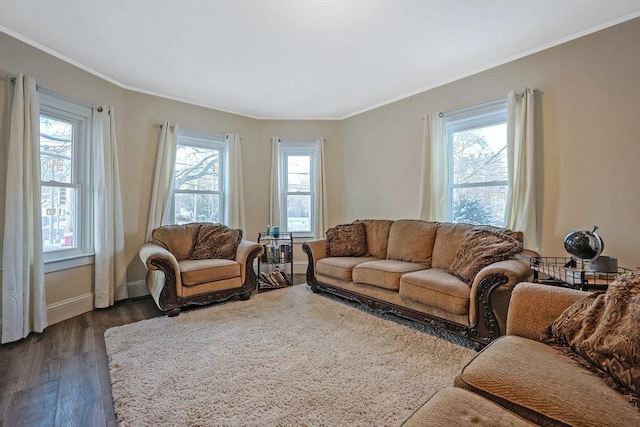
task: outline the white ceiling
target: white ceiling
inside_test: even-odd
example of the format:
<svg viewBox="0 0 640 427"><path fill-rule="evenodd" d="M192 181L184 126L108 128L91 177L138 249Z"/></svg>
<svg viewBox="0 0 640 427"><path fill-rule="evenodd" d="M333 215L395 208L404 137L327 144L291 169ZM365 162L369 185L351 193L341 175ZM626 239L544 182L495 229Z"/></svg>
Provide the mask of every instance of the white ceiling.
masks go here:
<svg viewBox="0 0 640 427"><path fill-rule="evenodd" d="M338 119L347 117L475 73L609 26L640 16L640 0L530 0L314 1L199 1L195 0L121 1L52 0L36 1L0 0L0 30L125 88L256 118Z"/></svg>

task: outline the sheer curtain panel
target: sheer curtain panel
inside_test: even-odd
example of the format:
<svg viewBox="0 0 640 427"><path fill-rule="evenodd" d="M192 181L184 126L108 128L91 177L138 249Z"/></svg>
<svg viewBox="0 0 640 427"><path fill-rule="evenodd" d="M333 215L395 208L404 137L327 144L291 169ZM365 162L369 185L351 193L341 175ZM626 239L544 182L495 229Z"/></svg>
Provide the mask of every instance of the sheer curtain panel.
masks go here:
<svg viewBox="0 0 640 427"><path fill-rule="evenodd" d="M146 236L146 241L150 242L152 238L152 231L156 228L166 224L170 217L171 199L173 188L173 179L177 146L178 125L166 122L161 125L161 129L159 137L157 154L148 221Z"/></svg>
<svg viewBox="0 0 640 427"><path fill-rule="evenodd" d="M507 94L507 151L509 188L506 207L506 228L523 232L525 248L539 252L539 235L537 226L536 203L536 193L534 121L534 103L535 93L533 89L526 88L521 95L512 91Z"/></svg>
<svg viewBox="0 0 640 427"><path fill-rule="evenodd" d="M226 134L225 139L227 146L228 178L226 184L227 201L226 206L227 211L225 216L230 227L245 230L246 222L245 214L244 195L242 161L241 140L240 136L236 134Z"/></svg>
<svg viewBox="0 0 640 427"><path fill-rule="evenodd" d="M324 151L325 141L321 136L317 141L316 172L315 205L315 228L314 233L316 238L323 238L328 226L328 215L326 189L325 178L325 149Z"/></svg>
<svg viewBox="0 0 640 427"><path fill-rule="evenodd" d="M45 294L41 215L39 137L39 102L36 83L31 77L20 74L15 79L10 117L6 164L6 188L4 204L5 211L2 258L2 343L12 342L26 337L32 331L41 332L47 327L47 312Z"/></svg>
<svg viewBox="0 0 640 427"><path fill-rule="evenodd" d="M280 214L281 198L279 182L280 180L280 147L282 142L279 137L273 137L272 140L271 165L270 186L269 224L273 225L276 224L280 225L281 218Z"/></svg>
<svg viewBox="0 0 640 427"><path fill-rule="evenodd" d="M422 157L422 177L420 197L420 207L419 218L432 221L447 221L448 184L449 170L445 124L441 113L427 113L424 117Z"/></svg>
<svg viewBox="0 0 640 427"><path fill-rule="evenodd" d="M94 273L95 293L95 307L103 308L113 305L115 301L127 299L126 266L124 246L123 215L118 161L114 112L113 107L94 107L92 123L93 152L94 214L94 235L95 257Z"/></svg>

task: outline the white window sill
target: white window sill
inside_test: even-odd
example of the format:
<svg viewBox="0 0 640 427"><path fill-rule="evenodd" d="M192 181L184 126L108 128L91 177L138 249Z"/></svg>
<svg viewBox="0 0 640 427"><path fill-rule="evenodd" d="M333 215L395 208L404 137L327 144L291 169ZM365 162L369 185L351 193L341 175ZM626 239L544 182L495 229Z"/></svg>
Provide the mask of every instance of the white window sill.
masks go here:
<svg viewBox="0 0 640 427"><path fill-rule="evenodd" d="M73 256L67 258L45 261L44 266L44 272L45 274L53 272L65 270L90 265L94 263L94 254L85 254L81 255Z"/></svg>

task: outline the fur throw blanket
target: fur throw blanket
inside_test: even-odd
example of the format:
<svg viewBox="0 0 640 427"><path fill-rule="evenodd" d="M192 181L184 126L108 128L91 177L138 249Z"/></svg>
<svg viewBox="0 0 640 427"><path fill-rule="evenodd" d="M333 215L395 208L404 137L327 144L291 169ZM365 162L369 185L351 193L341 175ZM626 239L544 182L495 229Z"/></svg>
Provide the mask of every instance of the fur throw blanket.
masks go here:
<svg viewBox="0 0 640 427"><path fill-rule="evenodd" d="M634 406L639 407L640 381L640 271L634 271L620 276L610 284L606 292L592 293L577 301L563 312L548 329L546 341L568 354L588 368L603 377L608 384L629 397Z"/></svg>

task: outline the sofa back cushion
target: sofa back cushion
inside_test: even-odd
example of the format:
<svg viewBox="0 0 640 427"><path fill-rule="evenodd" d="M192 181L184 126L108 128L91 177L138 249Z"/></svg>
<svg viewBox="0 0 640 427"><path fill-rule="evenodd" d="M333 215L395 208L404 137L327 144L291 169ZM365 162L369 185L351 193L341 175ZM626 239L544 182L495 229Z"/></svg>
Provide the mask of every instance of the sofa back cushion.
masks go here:
<svg viewBox="0 0 640 427"><path fill-rule="evenodd" d="M473 224L457 223L449 223L445 222L438 225L433 251L432 264L432 268L438 268L449 269L459 250L468 232L473 228Z"/></svg>
<svg viewBox="0 0 640 427"><path fill-rule="evenodd" d="M389 233L389 237L387 251L387 259L421 263L429 267L431 266L433 248L436 237L437 223L418 220L399 220L392 223Z"/></svg>
<svg viewBox="0 0 640 427"><path fill-rule="evenodd" d="M357 220L353 223L362 223L365 225L366 237L366 242L369 255L381 259L386 259L390 228L394 221L388 220L372 220L368 219L366 220Z"/></svg>
<svg viewBox="0 0 640 427"><path fill-rule="evenodd" d="M189 259L193 246L195 240L200 227L200 223L189 223L182 225L169 225L160 227L153 230L152 235L152 243L162 246L174 255L178 261L182 260Z"/></svg>

